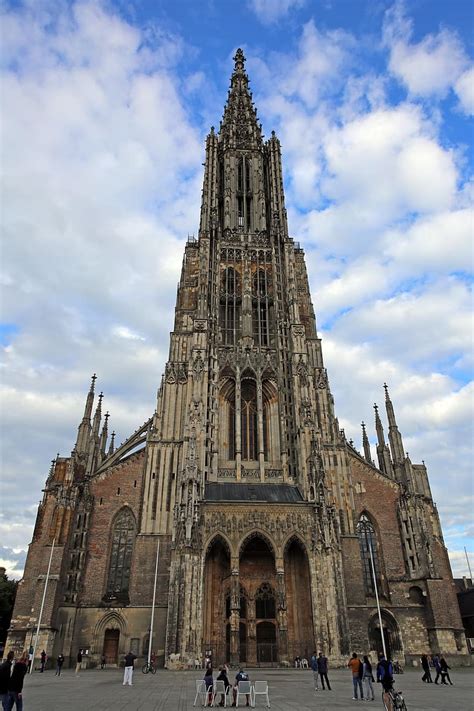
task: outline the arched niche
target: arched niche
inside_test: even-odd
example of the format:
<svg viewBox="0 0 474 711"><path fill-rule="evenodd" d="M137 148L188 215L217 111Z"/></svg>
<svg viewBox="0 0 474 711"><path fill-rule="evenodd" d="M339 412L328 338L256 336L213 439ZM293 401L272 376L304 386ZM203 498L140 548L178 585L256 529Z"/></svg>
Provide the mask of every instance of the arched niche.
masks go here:
<svg viewBox="0 0 474 711"><path fill-rule="evenodd" d="M387 656L393 660L399 660L403 655L403 645L399 626L397 621L393 614L387 610L381 609L382 625L382 633L380 629L380 621L377 613L372 616L369 621L368 630L369 643L370 649L376 651L378 654L383 652L382 638L382 634L384 639Z"/></svg>
<svg viewBox="0 0 474 711"><path fill-rule="evenodd" d="M205 558L204 569L203 604L203 649L212 650L213 658L222 658L225 653L226 639L226 599L229 593L231 568L230 563L231 558L229 546L222 536L216 535L208 545Z"/></svg>
<svg viewBox="0 0 474 711"><path fill-rule="evenodd" d="M284 552L285 589L286 597L289 654L290 659L299 656L310 657L314 644L314 628L310 570L306 547L298 537L294 536L288 540Z"/></svg>

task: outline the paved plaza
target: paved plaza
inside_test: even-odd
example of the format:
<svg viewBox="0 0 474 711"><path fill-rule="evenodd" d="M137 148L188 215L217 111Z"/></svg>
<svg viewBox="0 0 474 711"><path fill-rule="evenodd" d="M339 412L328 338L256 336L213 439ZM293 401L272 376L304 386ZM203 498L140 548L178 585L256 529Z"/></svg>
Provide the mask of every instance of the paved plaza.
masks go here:
<svg viewBox="0 0 474 711"><path fill-rule="evenodd" d="M203 672L175 672L160 670L154 676L135 671L132 687L122 687L123 671L116 669L83 671L77 679L72 670L65 670L59 678L50 670L42 674L36 672L26 678L24 692L25 711L137 711L192 711L195 693L195 680L202 678ZM352 701L352 685L350 672L345 670L334 670L329 674L333 690L314 692L312 686L312 672L305 670L250 669L249 674L252 681L261 679L269 682L271 708L277 711L298 711L363 708L382 709L380 685L376 685L376 702ZM421 672L411 670L396 678L396 687L404 692L409 711L461 711L474 708L474 669L454 669L452 675L454 686L448 687L424 684L420 680ZM264 709L263 700L257 700L257 708ZM231 672L232 679L236 672Z"/></svg>

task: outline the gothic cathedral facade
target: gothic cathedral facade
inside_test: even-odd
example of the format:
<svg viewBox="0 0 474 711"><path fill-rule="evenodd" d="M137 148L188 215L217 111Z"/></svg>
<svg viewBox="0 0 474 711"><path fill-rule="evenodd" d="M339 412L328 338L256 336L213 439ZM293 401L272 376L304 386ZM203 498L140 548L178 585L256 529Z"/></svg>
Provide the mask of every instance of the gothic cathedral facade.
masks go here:
<svg viewBox="0 0 474 711"><path fill-rule="evenodd" d="M108 433L108 415L102 416L102 393L96 400L94 375L71 457L58 457L52 462L18 594L7 646L28 648L35 633L50 555L51 565L38 649L73 660L80 646L88 651L89 664L97 664L104 653L109 664L116 664L130 648L138 655L147 654L153 596L156 591L152 646L162 663L175 667L186 666L210 651L215 662L285 665L317 648L338 664L351 652L380 651L382 634L391 657L407 660L438 651L460 661L467 653L448 557L424 464L413 464L405 452L387 386L384 393L388 425L388 442L376 407L377 462L373 461L364 425L360 453L338 425L316 325L302 248L289 237L285 205L280 142L274 133L264 142L249 88L243 53L238 49L222 123L207 136L199 236L186 244L169 355L153 416L118 448ZM376 586L382 610L379 618L376 607Z"/></svg>

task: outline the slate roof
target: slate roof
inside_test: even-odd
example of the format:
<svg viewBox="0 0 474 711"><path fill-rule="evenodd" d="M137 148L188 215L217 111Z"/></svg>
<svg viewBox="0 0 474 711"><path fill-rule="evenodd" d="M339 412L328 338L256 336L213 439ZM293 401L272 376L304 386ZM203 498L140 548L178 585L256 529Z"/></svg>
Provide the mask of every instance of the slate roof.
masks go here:
<svg viewBox="0 0 474 711"><path fill-rule="evenodd" d="M298 488L287 484L257 484L208 482L205 486L205 499L208 501L248 501L272 503L299 503L303 502L303 498Z"/></svg>

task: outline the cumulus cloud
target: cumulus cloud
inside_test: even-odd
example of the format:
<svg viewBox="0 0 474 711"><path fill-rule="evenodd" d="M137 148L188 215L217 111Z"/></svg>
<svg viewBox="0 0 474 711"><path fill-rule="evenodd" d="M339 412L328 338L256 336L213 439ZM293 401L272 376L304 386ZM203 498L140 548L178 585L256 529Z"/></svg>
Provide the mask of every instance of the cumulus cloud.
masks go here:
<svg viewBox="0 0 474 711"><path fill-rule="evenodd" d="M278 21L288 14L291 10L295 10L304 6L306 0L248 0L248 5L262 23L267 24L271 24Z"/></svg>
<svg viewBox="0 0 474 711"><path fill-rule="evenodd" d="M456 82L454 87L460 103L461 108L465 113L470 115L474 114L474 68L471 67L462 74L461 75Z"/></svg>
<svg viewBox="0 0 474 711"><path fill-rule="evenodd" d="M384 38L390 52L389 69L407 88L411 94L426 97L434 95L443 98L456 84L466 68L468 61L463 45L457 34L447 29L442 29L436 34L428 34L417 43L411 41L413 32L413 23L405 14L403 3L397 3L386 12L384 27ZM469 91L468 87L464 83L464 91ZM462 86L459 92L463 93Z"/></svg>

